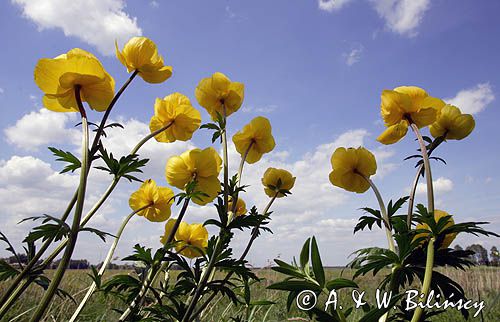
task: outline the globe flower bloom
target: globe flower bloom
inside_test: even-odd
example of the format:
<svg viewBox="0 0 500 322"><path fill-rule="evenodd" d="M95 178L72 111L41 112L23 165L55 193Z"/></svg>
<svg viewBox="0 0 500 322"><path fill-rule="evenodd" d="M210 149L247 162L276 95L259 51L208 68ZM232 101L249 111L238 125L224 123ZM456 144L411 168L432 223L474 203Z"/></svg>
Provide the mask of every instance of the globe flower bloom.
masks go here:
<svg viewBox="0 0 500 322"><path fill-rule="evenodd" d="M429 96L426 91L418 87L412 86L402 86L391 90L383 90L381 97L381 114L387 128L376 140L384 144L392 144L397 142L405 136L407 132L409 124L413 123L419 128L430 125L435 122L438 110L446 104L442 100Z"/></svg>
<svg viewBox="0 0 500 322"><path fill-rule="evenodd" d="M376 173L377 167L376 161L374 155L369 151L363 147L355 148L347 148L341 147L336 149L331 158L331 162L333 170L329 176L330 182L334 185L351 192L362 193L366 191L371 187L367 179Z"/></svg>
<svg viewBox="0 0 500 322"><path fill-rule="evenodd" d="M444 249L449 247L455 238L457 234L455 233L450 233L445 235L442 243L440 247L440 249ZM434 219L436 223L438 222L440 218L447 216L451 216L447 212L440 210L435 209L434 214ZM417 224L416 229L423 230L431 230L429 226L428 225L424 223L419 223L421 224ZM446 224L443 229L443 230L450 227L450 226L454 225L454 221L452 217L449 217L449 218ZM416 235L415 234L414 241L418 238L425 237L429 234L425 233L420 233Z"/></svg>
<svg viewBox="0 0 500 322"><path fill-rule="evenodd" d="M47 109L57 112L78 112L79 110L76 100L75 93L75 88L80 87L80 95L82 102L87 102L90 107L97 111L105 111L109 105L114 96L114 90L115 84L114 80L105 70L97 58L89 52L78 48L74 48L66 53L58 56L52 59L46 58L39 60L34 71L34 77L36 85L44 92L43 103Z"/></svg>
<svg viewBox="0 0 500 322"><path fill-rule="evenodd" d="M260 160L263 154L272 151L275 146L275 142L271 132L271 124L267 118L259 116L255 118L248 124L244 126L242 130L236 133L233 137L233 141L237 150L243 157L248 149L248 153L245 160L250 164L254 163Z"/></svg>
<svg viewBox="0 0 500 322"><path fill-rule="evenodd" d="M193 133L199 128L201 121L201 116L199 111L193 108L188 97L179 93L174 93L161 99L157 98L154 105L155 115L151 118L149 127L151 132L154 132L163 128L170 124L169 128L156 135L155 139L160 142L173 142L177 140L184 141L191 139Z"/></svg>
<svg viewBox="0 0 500 322"><path fill-rule="evenodd" d="M199 104L205 108L212 118L213 120L217 120L217 113L223 116L223 106L226 108L226 116L228 116L235 112L241 107L244 97L244 84L237 82L233 82L225 75L219 72L216 72L210 77L202 79L196 88L195 93L196 98Z"/></svg>
<svg viewBox="0 0 500 322"><path fill-rule="evenodd" d="M471 133L475 126L475 122L473 116L469 114L462 114L459 108L451 105L446 105L439 111L437 119L429 128L432 136L436 138L445 135L445 139L460 140L466 137Z"/></svg>
<svg viewBox="0 0 500 322"><path fill-rule="evenodd" d="M198 223L188 224L185 222L181 222L174 236L174 241L177 241L176 250L181 254L189 258L195 258L203 255L208 244L208 231L203 225ZM174 218L167 221L165 228L165 233L160 239L163 244L165 244L175 224L176 220ZM190 247L188 246L196 246L198 249Z"/></svg>
<svg viewBox="0 0 500 322"><path fill-rule="evenodd" d="M203 150L199 149L195 149L187 151L178 156L173 156L167 161L166 170L166 179L169 184L180 189L184 189L187 184L194 180L196 181L196 186L195 191L201 192L206 195L198 196L201 198L193 198L193 202L200 205L204 205L214 200L217 196L221 188L218 176L221 169L222 160L214 148L210 147Z"/></svg>
<svg viewBox="0 0 500 322"><path fill-rule="evenodd" d="M121 53L116 42L116 55L119 60L127 69L129 73L132 71L137 70L139 76L143 78L143 80L149 83L161 83L168 79L172 74L172 66L164 66L164 62L162 56L158 54L157 47L153 41L145 37L132 37L125 45Z"/></svg>
<svg viewBox="0 0 500 322"><path fill-rule="evenodd" d="M283 190L290 190L293 188L296 178L292 176L292 174L286 170L269 167L265 172L261 181L265 188L264 190L266 194L270 197L274 197L276 195L277 199L285 196L286 195L278 191Z"/></svg>
<svg viewBox="0 0 500 322"><path fill-rule="evenodd" d="M158 187L153 179L147 179L141 186L141 187L130 196L129 203L130 207L135 211L145 207L145 209L139 211L136 215L143 216L150 221L155 222L161 222L167 220L171 214L171 208L174 198L174 193L169 187Z"/></svg>
<svg viewBox="0 0 500 322"><path fill-rule="evenodd" d="M243 199L239 198L238 198L236 202L236 205L235 216L241 216L246 214L247 213L246 204ZM228 209L231 210L232 210L233 206L233 203L232 198L228 203Z"/></svg>

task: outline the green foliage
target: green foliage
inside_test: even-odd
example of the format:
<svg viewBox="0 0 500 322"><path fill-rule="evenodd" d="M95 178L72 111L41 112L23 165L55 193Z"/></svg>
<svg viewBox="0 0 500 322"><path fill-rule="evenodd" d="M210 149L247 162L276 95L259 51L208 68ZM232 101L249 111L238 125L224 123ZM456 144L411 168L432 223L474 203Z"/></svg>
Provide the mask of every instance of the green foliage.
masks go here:
<svg viewBox="0 0 500 322"><path fill-rule="evenodd" d="M118 160L114 158L112 153L107 153L106 149L100 147L99 149L100 153L99 157L103 160L106 166L97 166L94 168L105 171L117 178L123 177L129 180L130 182L134 181L143 182L132 174L137 173L142 173L141 168L145 166L150 159L139 159L138 155L134 154L123 156Z"/></svg>
<svg viewBox="0 0 500 322"><path fill-rule="evenodd" d="M69 171L73 172L81 167L81 163L79 159L70 152L65 151L58 149L54 147L50 147L48 148L53 154L53 155L57 157L55 161L60 161L68 163L60 172L61 174Z"/></svg>

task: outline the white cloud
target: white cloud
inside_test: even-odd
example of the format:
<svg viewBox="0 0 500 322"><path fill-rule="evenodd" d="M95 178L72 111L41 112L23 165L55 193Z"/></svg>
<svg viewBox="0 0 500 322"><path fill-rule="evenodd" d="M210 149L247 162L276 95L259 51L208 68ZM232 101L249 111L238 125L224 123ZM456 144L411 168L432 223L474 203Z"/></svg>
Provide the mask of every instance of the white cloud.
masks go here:
<svg viewBox="0 0 500 322"><path fill-rule="evenodd" d="M471 114L475 114L480 112L485 109L487 105L491 103L495 98L495 96L489 83L482 83L477 85L474 87L470 88L459 91L455 97L444 99L448 103L454 105L460 108L462 112Z"/></svg>
<svg viewBox="0 0 500 322"><path fill-rule="evenodd" d="M433 181L433 189L435 194L443 193L452 191L454 186L453 181L450 179L443 177L439 177L438 179L434 180ZM419 183L417 187L416 193L421 195L427 193L427 185L424 183Z"/></svg>
<svg viewBox="0 0 500 322"><path fill-rule="evenodd" d="M150 2L150 6L154 8L158 8L160 5L158 1L153 0L153 1Z"/></svg>
<svg viewBox="0 0 500 322"><path fill-rule="evenodd" d="M380 17L384 19L387 27L392 31L402 35L410 36L414 36L418 33L416 30L423 18L424 14L429 8L430 4L430 0L369 0L371 1Z"/></svg>
<svg viewBox="0 0 500 322"><path fill-rule="evenodd" d="M0 87L0 96L2 93L3 95L5 91L4 90L4 89Z"/></svg>
<svg viewBox="0 0 500 322"><path fill-rule="evenodd" d="M331 12L335 10L339 10L344 6L353 0L318 0L318 5L319 9L326 11Z"/></svg>
<svg viewBox="0 0 500 322"><path fill-rule="evenodd" d="M245 113L255 113L266 114L274 112L278 107L277 105L271 104L270 105L262 106L244 106L241 110Z"/></svg>
<svg viewBox="0 0 500 322"><path fill-rule="evenodd" d="M58 28L62 29L66 36L76 37L89 44L95 46L103 55L113 55L115 50L114 45L115 40L122 44L131 37L141 35L142 31L137 23L137 19L128 15L125 11L125 2L121 0L74 0L70 2L66 0L11 0L22 8L23 16L35 22L39 30Z"/></svg>
<svg viewBox="0 0 500 322"><path fill-rule="evenodd" d="M76 115L73 113L55 113L43 108L38 111L34 111L27 114L17 121L15 125L9 127L4 130L7 142L19 148L30 151L36 150L41 146L46 146L50 143L78 144L80 141L80 131L76 128L71 128L72 124L67 124L72 122L77 124Z"/></svg>
<svg viewBox="0 0 500 322"><path fill-rule="evenodd" d="M359 44L353 45L349 52L342 55L344 59L346 64L349 66L351 66L360 61L362 53L363 53L364 49L363 45Z"/></svg>

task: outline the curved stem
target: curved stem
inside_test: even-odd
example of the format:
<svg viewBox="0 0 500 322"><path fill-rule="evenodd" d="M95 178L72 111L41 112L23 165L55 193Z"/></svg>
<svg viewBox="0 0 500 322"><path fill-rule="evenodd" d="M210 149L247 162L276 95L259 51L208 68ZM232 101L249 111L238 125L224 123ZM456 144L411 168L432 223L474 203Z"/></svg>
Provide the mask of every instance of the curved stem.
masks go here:
<svg viewBox="0 0 500 322"><path fill-rule="evenodd" d="M0 320L10 307L10 305L3 305L8 299L11 303L10 295L16 290L16 293L19 293L20 282L24 279L41 257L53 242L53 238L50 238L45 241L31 260L16 277L9 287L0 298L0 304L2 307L0 310ZM134 71L127 81L122 86L113 98L105 112L95 137L94 138L89 156L87 171L89 171L94 156L97 151L100 138L104 130L105 125L113 107L116 103L122 94L137 74L139 72ZM61 217L61 221L65 221L67 219L77 200L78 190L76 190L66 210Z"/></svg>
<svg viewBox="0 0 500 322"><path fill-rule="evenodd" d="M100 140L105 128L107 120L113 108L120 97L128 86L136 76L138 74L138 70L135 70L115 95L108 106L102 118L92 145L90 153L92 156L97 152Z"/></svg>
<svg viewBox="0 0 500 322"><path fill-rule="evenodd" d="M149 290L150 286L154 284L160 274L159 273L164 270L167 266L169 262L163 262L159 270L155 272L152 268L149 269L148 274L144 280L140 290L138 294L120 317L119 320L120 322L125 321L132 312L137 309L138 306L146 295L148 290ZM167 245L173 241L176 232L186 212L190 199L186 198L183 205L181 210L172 230L167 238L165 245Z"/></svg>
<svg viewBox="0 0 500 322"><path fill-rule="evenodd" d="M11 296L21 282L29 273L52 243L54 236L45 241L37 252L34 256L26 265L23 269L14 279L7 290L6 289L0 300L0 321L4 315L9 308L11 304L5 304L7 301L10 302L12 301ZM77 190L74 194L72 199L66 209L61 218L62 221L65 221L69 215L73 207L76 202L77 196Z"/></svg>
<svg viewBox="0 0 500 322"><path fill-rule="evenodd" d="M415 195L419 180L420 176L423 174L424 168L424 164L421 164L418 168L412 187L409 198L408 206L407 225L409 229L411 228L411 224L412 220L413 210ZM428 151L428 156L429 158L432 153L440 144L444 142L446 138L447 133L446 131L443 135L435 139Z"/></svg>
<svg viewBox="0 0 500 322"><path fill-rule="evenodd" d="M82 139L82 156L80 178L78 193L74 216L69 236L68 243L63 256L48 288L30 321L33 322L41 320L48 306L56 292L61 281L64 275L74 250L80 228L80 221L83 209L86 189L88 169L89 153L88 147L89 143L89 134L87 118L80 96L80 86L75 86L75 96L82 118L82 128L83 132Z"/></svg>
<svg viewBox="0 0 500 322"><path fill-rule="evenodd" d="M228 210L228 192L229 194L228 187L229 187L228 180L229 182L228 175L228 159L227 136L227 116L226 107L224 103L223 106L223 111L224 129L222 134L223 154L223 180L224 190L223 194L224 198L224 203L226 214Z"/></svg>
<svg viewBox="0 0 500 322"><path fill-rule="evenodd" d="M52 243L53 239L52 237L42 244L40 250L36 253L34 258L28 263L20 274L18 274L4 296L3 294L0 311L0 320L11 306L18 298L26 288L22 289L20 283L34 266ZM121 176L116 176L113 180L97 203L92 208L85 216L80 223L80 228L83 228L100 208L111 194L121 178ZM43 269L55 259L66 246L68 242L67 238L60 243L46 259L42 261L41 266ZM172 124L171 122L164 127L156 131L151 133L138 142L134 148L130 152L131 155L136 154L143 145L150 139L169 128ZM77 189L72 201L61 218L61 220L66 220L73 207L76 202L78 190ZM9 304L2 305L3 303L8 300ZM31 284L32 280L28 280L28 284ZM10 297L12 293L12 299ZM89 160L89 165L91 161Z"/></svg>
<svg viewBox="0 0 500 322"><path fill-rule="evenodd" d="M102 264L97 276L102 277L112 259L117 246L123 232L126 226L132 217L137 213L149 207L151 205L147 205L135 211L126 216L119 228L116 234L116 237L108 252L106 257ZM97 285L94 281L89 288L86 294L73 314L69 321L74 322L79 315L90 298L93 294L97 286Z"/></svg>
<svg viewBox="0 0 500 322"><path fill-rule="evenodd" d="M245 152L242 156L240 163L237 177L238 179L238 187L241 186L241 181L243 170L244 165L249 152L252 146L255 142L252 140ZM234 214L236 212L238 196L238 194L240 193L236 192L235 197L233 201L232 208L230 211Z"/></svg>
<svg viewBox="0 0 500 322"><path fill-rule="evenodd" d="M221 242L220 233L222 233L222 227L220 232L215 244L213 253L207 266L202 275L201 279L196 288L193 296L190 300L188 307L182 319L182 322L188 321L190 316L193 311L200 296L211 274L211 272L218 256L217 255ZM223 190L224 205L225 211L227 216L228 210L228 195L229 191L228 176L228 157L227 134L227 113L225 104L223 104L223 115L224 127L222 135L223 155L223 180L224 192ZM236 204L237 199L232 203Z"/></svg>
<svg viewBox="0 0 500 322"><path fill-rule="evenodd" d="M425 302L430 289L432 278L433 269L434 261L434 246L435 238L430 238L427 248L426 267L425 266L424 280L423 278L421 293L425 297L421 300ZM419 306L417 306L412 317L411 322L419 322L422 314L424 310Z"/></svg>
<svg viewBox="0 0 500 322"><path fill-rule="evenodd" d="M140 141L137 143L135 147L131 150L130 155L132 155L136 154L139 149L149 140L162 132L166 130L171 126L173 125L173 122L170 122L165 126L151 133L146 136Z"/></svg>
<svg viewBox="0 0 500 322"><path fill-rule="evenodd" d="M413 123L410 123L411 127L415 134L419 143L422 155L427 185L428 213L434 214L434 197L432 176L431 171L429 157L423 138L417 126ZM431 238L427 247L426 268L425 266L424 280L422 284L421 294L423 295L420 301L426 301L430 287L432 276L434 261L434 238ZM423 310L419 305L415 310L411 321L416 322L420 320Z"/></svg>
<svg viewBox="0 0 500 322"><path fill-rule="evenodd" d="M365 176L363 176L365 179L370 185L370 186L374 192L374 193L379 204L380 210L381 211L384 222L385 229L387 240L388 240L389 248L392 252L395 252L395 246L392 234L392 226L390 222L390 218L389 218L387 213L387 209L380 193L378 189L371 179Z"/></svg>
<svg viewBox="0 0 500 322"><path fill-rule="evenodd" d="M239 259L240 261L245 259L254 241L257 237L258 232L259 224L254 230L248 243L244 251ZM203 312L203 311L213 299L216 295L215 292L210 295L206 301L202 303L198 309L191 315L192 320L193 319ZM270 200L263 212L264 215L268 213L273 203L277 197L278 191ZM226 275L221 285L224 285L230 279L234 272L231 272Z"/></svg>

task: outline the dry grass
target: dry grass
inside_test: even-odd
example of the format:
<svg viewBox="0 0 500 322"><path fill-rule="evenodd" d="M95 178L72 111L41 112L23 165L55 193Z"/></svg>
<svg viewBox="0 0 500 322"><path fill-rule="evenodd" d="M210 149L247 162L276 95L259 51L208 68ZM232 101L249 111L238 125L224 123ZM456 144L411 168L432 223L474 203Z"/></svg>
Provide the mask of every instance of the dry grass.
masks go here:
<svg viewBox="0 0 500 322"><path fill-rule="evenodd" d="M465 272L452 269L442 269L443 273L460 283L465 290L468 296L475 300L479 299L484 300L486 306L483 317L483 321L500 322L500 268L481 267L472 269ZM285 293L266 289L267 286L283 278L283 276L270 270L257 270L257 275L263 279L262 283L253 285L253 300L268 300L276 302L276 305L256 308L253 313L253 321L308 321L305 314L295 308L290 312L286 312L286 298ZM83 312L80 321L115 321L119 315L112 310L123 308L122 304L110 297L106 298L101 294L95 294ZM41 287L31 287L21 298L3 321L27 321L30 315L30 311L35 307L42 294ZM203 321L227 321L230 317L245 312L243 307L236 307L225 299L216 298L213 303L204 314ZM79 301L83 297L90 280L85 271L68 271L63 282L62 287ZM57 298L50 307L47 321L67 321L76 307L70 300ZM366 276L359 279L358 283L367 294L367 299L372 299L377 285L382 278L381 274L375 277ZM446 313L432 320L447 322L463 320L458 312L454 310L450 310ZM340 292L340 303L352 303L349 292ZM328 269L327 273L329 278L341 276L341 269ZM354 315L350 321L357 321L361 315L362 311L355 311ZM352 275L351 271L346 270L342 273L347 279ZM112 271L107 274L116 274L118 271ZM0 294L2 289L6 285L0 285ZM479 317L473 320L481 321Z"/></svg>

